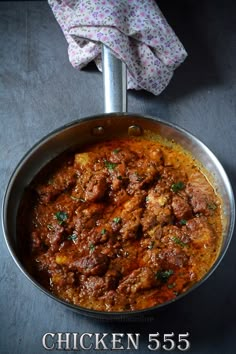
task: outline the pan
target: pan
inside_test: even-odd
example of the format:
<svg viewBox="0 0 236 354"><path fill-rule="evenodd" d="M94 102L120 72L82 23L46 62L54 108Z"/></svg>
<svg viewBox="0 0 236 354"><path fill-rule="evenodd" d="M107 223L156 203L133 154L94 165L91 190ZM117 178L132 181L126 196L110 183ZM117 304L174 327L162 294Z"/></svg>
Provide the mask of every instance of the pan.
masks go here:
<svg viewBox="0 0 236 354"><path fill-rule="evenodd" d="M105 114L81 118L50 133L42 139L29 150L16 167L7 186L3 201L2 214L2 224L6 243L10 253L18 267L29 280L34 285L48 296L75 311L81 314L92 317L116 320L147 315L184 297L204 282L217 268L225 254L230 243L233 232L235 215L235 202L230 182L224 169L214 154L196 137L184 129L174 124L168 123L158 118L137 114L127 113L126 72L125 64L113 56L112 52L107 47L103 47L103 69ZM17 212L25 189L30 183L36 174L50 161L63 152L76 146L81 146L114 137L143 135L145 131L150 131L167 139L174 141L192 154L211 174L215 188L222 198L222 205L223 233L221 249L215 262L204 277L190 289L175 299L154 307L142 310L122 312L107 312L92 310L70 304L58 298L41 286L28 272L21 257L18 235L16 228Z"/></svg>

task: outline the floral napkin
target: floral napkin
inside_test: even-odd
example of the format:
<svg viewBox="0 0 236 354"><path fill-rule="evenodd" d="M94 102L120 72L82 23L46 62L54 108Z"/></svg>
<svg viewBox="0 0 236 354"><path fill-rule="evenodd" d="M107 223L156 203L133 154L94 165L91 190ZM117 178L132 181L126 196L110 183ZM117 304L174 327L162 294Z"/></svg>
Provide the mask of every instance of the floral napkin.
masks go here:
<svg viewBox="0 0 236 354"><path fill-rule="evenodd" d="M183 62L187 55L183 46L168 23L154 0L48 0L55 16L64 33L69 45L68 49L69 59L71 63L75 68L80 69L87 65L90 61L94 60L99 70L102 70L101 57L102 43L110 48L119 59L126 63L127 68L128 88L133 89L143 89L151 92L156 95L160 94L168 84L173 75L174 70Z"/></svg>

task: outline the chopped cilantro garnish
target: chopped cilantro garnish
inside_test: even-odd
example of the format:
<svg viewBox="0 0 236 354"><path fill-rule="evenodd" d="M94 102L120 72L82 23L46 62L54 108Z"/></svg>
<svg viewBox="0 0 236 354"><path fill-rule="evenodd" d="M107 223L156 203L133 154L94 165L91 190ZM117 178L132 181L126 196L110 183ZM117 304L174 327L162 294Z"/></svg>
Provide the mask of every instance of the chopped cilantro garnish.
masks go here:
<svg viewBox="0 0 236 354"><path fill-rule="evenodd" d="M104 227L101 231L101 235L105 235L107 231Z"/></svg>
<svg viewBox="0 0 236 354"><path fill-rule="evenodd" d="M113 150L113 153L117 154L120 150L120 148L117 148Z"/></svg>
<svg viewBox="0 0 236 354"><path fill-rule="evenodd" d="M77 235L76 234L72 234L73 235L69 235L67 238L68 240L72 240L73 241L77 239Z"/></svg>
<svg viewBox="0 0 236 354"><path fill-rule="evenodd" d="M95 248L95 246L92 242L89 246L89 248L90 252L94 252Z"/></svg>
<svg viewBox="0 0 236 354"><path fill-rule="evenodd" d="M166 280L170 279L168 278L175 272L171 269L167 270L159 271L156 273L156 279L160 280L164 283L168 281Z"/></svg>
<svg viewBox="0 0 236 354"><path fill-rule="evenodd" d="M184 189L185 188L185 184L181 181L178 182L173 184L172 183L171 190L175 193L179 192L179 191Z"/></svg>
<svg viewBox="0 0 236 354"><path fill-rule="evenodd" d="M179 222L180 225L186 225L187 221L185 219L181 219Z"/></svg>
<svg viewBox="0 0 236 354"><path fill-rule="evenodd" d="M63 211L60 211L55 213L55 217L57 220L59 224L60 225L61 225L67 220L68 216L68 214L67 213Z"/></svg>
<svg viewBox="0 0 236 354"><path fill-rule="evenodd" d="M172 239L174 243L180 245L182 247L188 246L187 245L187 244L180 240L178 237L174 236Z"/></svg>
<svg viewBox="0 0 236 354"><path fill-rule="evenodd" d="M121 219L121 217L115 217L113 220L113 222L117 224L120 223Z"/></svg>
<svg viewBox="0 0 236 354"><path fill-rule="evenodd" d="M117 163L114 163L107 160L105 160L104 163L107 169L109 170L113 170L117 165Z"/></svg>

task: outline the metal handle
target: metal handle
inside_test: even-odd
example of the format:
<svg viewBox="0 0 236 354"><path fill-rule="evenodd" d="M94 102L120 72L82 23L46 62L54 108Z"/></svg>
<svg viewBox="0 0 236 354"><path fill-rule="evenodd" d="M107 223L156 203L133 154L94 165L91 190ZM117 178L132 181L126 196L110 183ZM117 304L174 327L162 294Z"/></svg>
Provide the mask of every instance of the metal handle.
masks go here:
<svg viewBox="0 0 236 354"><path fill-rule="evenodd" d="M103 73L104 100L104 109L105 113L118 112L127 112L127 80L126 65L122 61L115 57L111 50L103 44L102 51Z"/></svg>

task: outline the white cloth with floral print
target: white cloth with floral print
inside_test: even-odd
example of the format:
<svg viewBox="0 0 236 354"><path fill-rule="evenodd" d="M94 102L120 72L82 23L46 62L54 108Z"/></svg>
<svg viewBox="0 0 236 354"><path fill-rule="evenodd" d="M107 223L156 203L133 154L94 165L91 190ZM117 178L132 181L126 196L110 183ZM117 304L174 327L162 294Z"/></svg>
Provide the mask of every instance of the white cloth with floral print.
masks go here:
<svg viewBox="0 0 236 354"><path fill-rule="evenodd" d="M48 0L55 16L64 33L69 45L68 49L69 59L71 63L75 68L80 69L87 65L90 61L94 60L99 70L102 70L101 59L101 49L103 44L109 47L119 59L126 63L128 80L128 88L133 89L143 89L151 92L156 95L160 94L168 84L173 75L174 70L183 62L187 55L183 46L168 23L154 0Z"/></svg>

